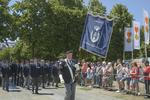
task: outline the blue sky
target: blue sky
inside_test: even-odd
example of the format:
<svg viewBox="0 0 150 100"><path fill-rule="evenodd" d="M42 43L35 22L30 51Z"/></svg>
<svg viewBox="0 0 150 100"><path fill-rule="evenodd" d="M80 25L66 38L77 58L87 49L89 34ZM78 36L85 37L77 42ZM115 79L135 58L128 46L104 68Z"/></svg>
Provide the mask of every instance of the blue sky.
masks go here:
<svg viewBox="0 0 150 100"><path fill-rule="evenodd" d="M120 3L126 6L131 14L133 14L135 20L140 22L142 26L143 24L143 9L147 10L149 14L149 18L150 16L150 0L101 0L99 1L103 3L102 4L106 7L107 11L107 13L109 13L113 6L117 4L118 3ZM12 0L10 4L11 6L14 2L15 4L15 1L21 1L19 0ZM88 4L89 0L84 0L85 4Z"/></svg>

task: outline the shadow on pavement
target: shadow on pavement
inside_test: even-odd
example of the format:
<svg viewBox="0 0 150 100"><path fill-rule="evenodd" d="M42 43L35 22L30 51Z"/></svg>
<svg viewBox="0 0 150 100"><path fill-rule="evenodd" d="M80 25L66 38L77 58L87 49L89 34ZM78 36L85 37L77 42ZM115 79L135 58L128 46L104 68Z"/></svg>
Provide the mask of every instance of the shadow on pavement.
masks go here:
<svg viewBox="0 0 150 100"><path fill-rule="evenodd" d="M65 88L62 86L58 87L47 87L43 89L54 89Z"/></svg>
<svg viewBox="0 0 150 100"><path fill-rule="evenodd" d="M21 92L21 90L15 89L10 89L9 92Z"/></svg>
<svg viewBox="0 0 150 100"><path fill-rule="evenodd" d="M46 89L59 89L55 87L49 87L47 88L43 88Z"/></svg>
<svg viewBox="0 0 150 100"><path fill-rule="evenodd" d="M37 95L54 95L54 93L40 93Z"/></svg>
<svg viewBox="0 0 150 100"><path fill-rule="evenodd" d="M64 86L59 86L61 87L57 87L60 88L64 88Z"/></svg>

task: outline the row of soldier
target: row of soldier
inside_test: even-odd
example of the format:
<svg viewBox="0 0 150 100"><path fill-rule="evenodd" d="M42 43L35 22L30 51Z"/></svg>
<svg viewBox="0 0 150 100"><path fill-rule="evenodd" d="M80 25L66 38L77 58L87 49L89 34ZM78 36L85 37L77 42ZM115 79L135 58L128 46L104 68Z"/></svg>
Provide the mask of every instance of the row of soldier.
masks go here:
<svg viewBox="0 0 150 100"><path fill-rule="evenodd" d="M52 62L41 60L34 59L36 60L31 59L33 60L27 60L23 62L19 63L14 62L10 63L8 61L4 60L5 61L0 61L0 65L1 75L0 73L1 78L1 82L3 89L9 92L10 83L13 87L17 86L20 86L29 89L32 85L32 93L38 94L38 90L39 86L42 86L44 88L47 86L52 85L58 87L59 79L59 65L57 61L53 62Z"/></svg>

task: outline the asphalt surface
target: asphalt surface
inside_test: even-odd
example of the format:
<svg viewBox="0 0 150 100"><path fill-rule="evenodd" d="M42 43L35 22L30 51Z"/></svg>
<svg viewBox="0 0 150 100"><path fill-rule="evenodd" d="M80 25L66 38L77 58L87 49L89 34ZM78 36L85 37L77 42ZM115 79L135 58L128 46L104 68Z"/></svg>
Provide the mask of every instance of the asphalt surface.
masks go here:
<svg viewBox="0 0 150 100"><path fill-rule="evenodd" d="M15 87L10 87L10 92L3 91L1 87L0 88L0 100L64 100L65 93L65 89L63 86L59 88L49 87L48 87L45 89L40 88L39 90L39 94L38 95L36 94L32 94L31 90L29 90L19 87L13 88ZM108 95L109 93L110 92L106 93L105 92L105 91L101 89L96 89L81 87L77 86L76 93L76 100L124 100L113 96Z"/></svg>

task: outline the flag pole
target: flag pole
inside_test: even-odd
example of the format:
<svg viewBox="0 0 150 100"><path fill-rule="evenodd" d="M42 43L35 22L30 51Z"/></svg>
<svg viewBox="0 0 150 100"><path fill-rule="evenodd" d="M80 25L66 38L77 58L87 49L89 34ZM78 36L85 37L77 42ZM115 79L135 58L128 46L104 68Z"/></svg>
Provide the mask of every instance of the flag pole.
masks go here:
<svg viewBox="0 0 150 100"><path fill-rule="evenodd" d="M124 44L123 55L123 62L125 59L125 27L124 29Z"/></svg>
<svg viewBox="0 0 150 100"><path fill-rule="evenodd" d="M123 62L125 59L125 51L123 51Z"/></svg>
<svg viewBox="0 0 150 100"><path fill-rule="evenodd" d="M134 53L132 49L132 61L134 58Z"/></svg>
<svg viewBox="0 0 150 100"><path fill-rule="evenodd" d="M147 45L145 43L145 56L147 60Z"/></svg>

